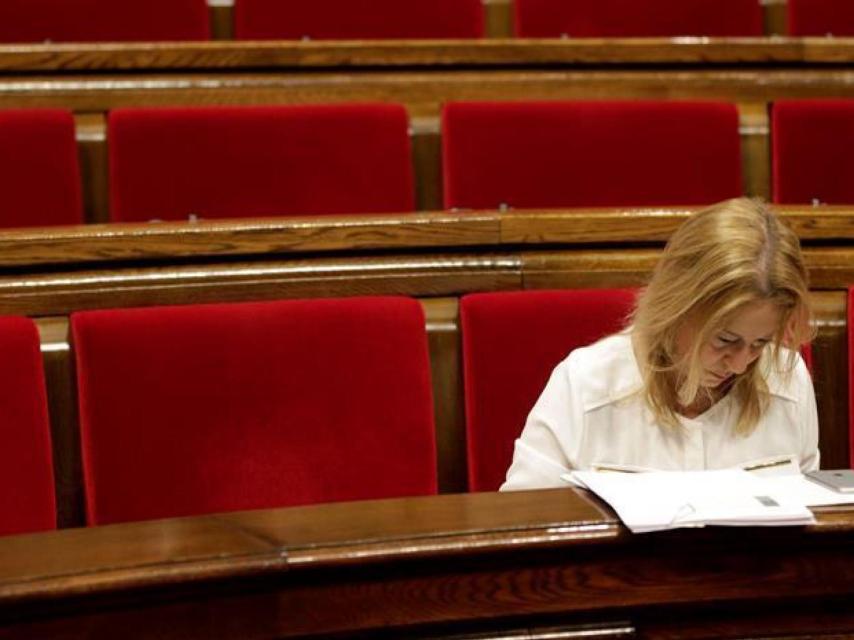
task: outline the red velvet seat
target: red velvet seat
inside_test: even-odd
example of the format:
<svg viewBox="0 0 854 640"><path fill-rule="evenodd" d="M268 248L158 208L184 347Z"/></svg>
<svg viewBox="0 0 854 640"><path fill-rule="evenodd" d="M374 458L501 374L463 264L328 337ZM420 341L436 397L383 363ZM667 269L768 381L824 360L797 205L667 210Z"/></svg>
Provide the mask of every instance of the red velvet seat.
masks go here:
<svg viewBox="0 0 854 640"><path fill-rule="evenodd" d="M113 0L3 0L0 4L0 42L73 42L206 40L210 38L209 11L206 0L146 0L137 2Z"/></svg>
<svg viewBox="0 0 854 640"><path fill-rule="evenodd" d="M484 16L482 0L235 0L235 39L387 39L479 38L484 33Z"/></svg>
<svg viewBox="0 0 854 640"><path fill-rule="evenodd" d="M493 491L500 486L510 465L514 441L521 433L526 417L545 385L554 367L574 349L591 343L620 329L633 306L635 294L632 290L594 290L532 291L472 294L462 298L460 311L463 345L469 487L472 491Z"/></svg>
<svg viewBox="0 0 854 640"><path fill-rule="evenodd" d="M849 0L787 0L788 26L788 33L793 36L824 36L829 35L850 37L854 35L854 4Z"/></svg>
<svg viewBox="0 0 854 640"><path fill-rule="evenodd" d="M854 203L854 110L854 99L834 100L787 100L774 103L771 110L772 190L774 202L788 204L808 204L816 201L828 204L850 204Z"/></svg>
<svg viewBox="0 0 854 640"><path fill-rule="evenodd" d="M246 107L119 109L110 113L108 122L111 192L111 219L118 221L141 221L155 219L219 218L306 214L329 214L405 212L414 210L414 192L407 115L403 106L390 104L347 104L337 105Z"/></svg>
<svg viewBox="0 0 854 640"><path fill-rule="evenodd" d="M26 533L56 528L56 509L50 433L48 419L45 385L38 333L32 321L22 317L1 317L0 322L0 444L0 534Z"/></svg>
<svg viewBox="0 0 854 640"><path fill-rule="evenodd" d="M93 524L333 501L436 493L436 466L431 385L423 311L414 299L381 297L168 307L83 312L72 315L73 345L77 356L81 430L88 523Z"/></svg>
<svg viewBox="0 0 854 640"><path fill-rule="evenodd" d="M594 206L644 206L709 204L742 194L740 146L736 106L714 102L640 101L577 102L462 102L445 104L442 116L445 204L448 208L498 208L504 205L515 208Z"/></svg>
<svg viewBox="0 0 854 640"><path fill-rule="evenodd" d="M763 12L759 0L515 0L515 32L519 37L560 37L565 35L574 38L705 36L763 36Z"/></svg>
<svg viewBox="0 0 854 640"><path fill-rule="evenodd" d="M1 228L74 224L82 222L81 188L74 120L69 111L54 109L35 109L31 110L0 110L0 224Z"/></svg>

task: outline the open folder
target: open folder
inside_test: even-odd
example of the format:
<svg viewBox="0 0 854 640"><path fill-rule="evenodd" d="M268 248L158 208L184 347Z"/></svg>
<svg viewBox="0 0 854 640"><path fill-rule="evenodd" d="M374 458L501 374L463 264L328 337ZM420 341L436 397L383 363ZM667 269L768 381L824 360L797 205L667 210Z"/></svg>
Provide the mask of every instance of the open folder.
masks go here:
<svg viewBox="0 0 854 640"><path fill-rule="evenodd" d="M634 532L654 531L664 529L713 525L749 526L754 525L799 525L815 522L809 507L854 504L854 493L838 492L809 479L800 472L797 456L790 454L752 460L730 469L707 471L666 471L627 465L600 462L591 465L591 471L574 471L560 476L564 481L593 491L612 506L623 521Z"/></svg>
<svg viewBox="0 0 854 640"><path fill-rule="evenodd" d="M611 505L628 528L637 533L684 527L699 527L709 525L749 526L758 525L798 525L814 523L814 518L801 495L789 489L797 479L783 485L778 477L760 477L740 469L679 472L658 471L637 473L605 473L594 471L576 471L571 474L572 479L595 493Z"/></svg>

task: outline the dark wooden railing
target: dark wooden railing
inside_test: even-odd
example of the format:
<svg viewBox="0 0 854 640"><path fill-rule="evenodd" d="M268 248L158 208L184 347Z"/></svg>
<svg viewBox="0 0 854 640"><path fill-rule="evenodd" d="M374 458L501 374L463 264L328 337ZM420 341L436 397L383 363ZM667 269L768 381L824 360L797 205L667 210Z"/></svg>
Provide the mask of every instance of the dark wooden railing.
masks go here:
<svg viewBox="0 0 854 640"><path fill-rule="evenodd" d="M0 637L106 638L110 637L209 638L371 637L386 638L654 638L817 637L850 637L854 632L854 554L854 512L842 509L819 511L816 525L804 527L687 530L631 536L607 508L581 490L567 489L509 494L474 494L336 504L128 524L0 539Z"/></svg>

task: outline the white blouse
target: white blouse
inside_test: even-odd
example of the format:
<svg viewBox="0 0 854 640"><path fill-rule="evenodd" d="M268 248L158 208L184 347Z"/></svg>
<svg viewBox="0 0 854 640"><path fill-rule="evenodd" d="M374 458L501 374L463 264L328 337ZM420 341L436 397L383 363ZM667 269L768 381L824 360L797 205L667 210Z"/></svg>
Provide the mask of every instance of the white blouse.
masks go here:
<svg viewBox="0 0 854 640"><path fill-rule="evenodd" d="M747 437L733 433L738 414L736 402L728 395L696 418L680 418L683 429L677 430L658 424L641 394L642 381L629 334L625 332L610 336L590 346L575 350L558 365L529 415L521 436L516 440L513 460L501 491L566 486L559 476L573 469L589 469L599 465L662 470L697 470L730 468L790 456L798 463L802 471L817 469L819 464L817 411L811 377L799 355L794 371L783 373L785 357L774 367L768 350L759 365L764 368L771 396L768 407L754 430Z"/></svg>

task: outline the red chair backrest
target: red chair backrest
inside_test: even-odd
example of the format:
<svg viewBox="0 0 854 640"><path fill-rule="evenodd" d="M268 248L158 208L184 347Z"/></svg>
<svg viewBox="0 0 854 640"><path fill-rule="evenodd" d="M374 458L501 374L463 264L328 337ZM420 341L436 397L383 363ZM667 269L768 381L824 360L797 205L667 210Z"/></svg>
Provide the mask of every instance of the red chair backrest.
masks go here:
<svg viewBox="0 0 854 640"><path fill-rule="evenodd" d="M429 494L437 491L432 395L424 318L421 306L413 299L381 297L168 307L81 312L72 315L72 332L77 361L87 520L93 524L333 501Z"/></svg>
<svg viewBox="0 0 854 640"><path fill-rule="evenodd" d="M109 140L112 220L139 221L154 219L186 219L193 214L205 218L330 214L407 212L414 210L414 192L407 115L403 106L390 104L348 104L253 107L118 109L109 114Z"/></svg>
<svg viewBox="0 0 854 640"><path fill-rule="evenodd" d="M503 481L512 458L514 440L520 435L527 415L542 391L554 367L574 349L591 343L622 328L634 304L635 292L631 290L593 290L503 292L466 295L462 300L460 312L463 344L469 488L473 491L495 491Z"/></svg>
<svg viewBox="0 0 854 640"><path fill-rule="evenodd" d="M0 322L0 443L0 509L0 534L26 533L56 528L56 506L50 434L42 359L36 327L31 320L19 317L1 317Z"/></svg>
<svg viewBox="0 0 854 640"><path fill-rule="evenodd" d="M613 0L515 0L515 32L521 37L626 37L713 36L763 36L763 16L759 0Z"/></svg>
<svg viewBox="0 0 854 640"><path fill-rule="evenodd" d="M209 9L206 0L146 0L138 2L114 0L3 0L0 4L0 42L44 42L153 41L206 40L210 38Z"/></svg>
<svg viewBox="0 0 854 640"><path fill-rule="evenodd" d="M235 39L313 39L452 38L478 38L484 34L484 14L482 0L235 0Z"/></svg>
<svg viewBox="0 0 854 640"><path fill-rule="evenodd" d="M502 204L514 208L597 206L644 206L709 204L742 194L740 146L736 106L712 102L637 101L579 102L448 103L442 113L445 207L498 209Z"/></svg>
<svg viewBox="0 0 854 640"><path fill-rule="evenodd" d="M788 28L789 35L796 36L850 36L854 35L854 4L849 0L787 0Z"/></svg>
<svg viewBox="0 0 854 640"><path fill-rule="evenodd" d="M31 110L0 110L0 224L1 228L74 224L82 222L81 188L74 120L70 111L55 109L35 109Z"/></svg>
<svg viewBox="0 0 854 640"><path fill-rule="evenodd" d="M832 100L788 100L775 102L771 109L772 191L774 202L786 204L808 204L816 201L828 204L854 204L854 158L851 151L854 146L854 99Z"/></svg>

